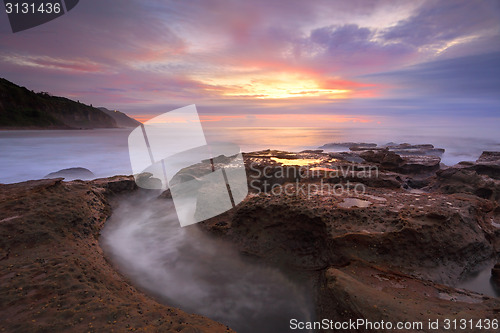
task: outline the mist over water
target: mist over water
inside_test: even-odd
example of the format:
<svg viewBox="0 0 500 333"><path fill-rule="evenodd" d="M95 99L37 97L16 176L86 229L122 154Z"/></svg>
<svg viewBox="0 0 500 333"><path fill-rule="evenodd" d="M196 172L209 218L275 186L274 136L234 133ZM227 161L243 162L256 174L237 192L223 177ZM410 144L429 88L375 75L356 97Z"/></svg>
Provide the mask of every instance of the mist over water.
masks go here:
<svg viewBox="0 0 500 333"><path fill-rule="evenodd" d="M162 300L169 305L178 307L185 311L200 314L223 323L240 332L284 332L289 330L289 321L293 318L300 320L314 320L314 311L312 287L303 279L289 277L276 268L265 266L242 256L238 252L230 243L212 237L199 229L197 225L181 228L171 200L159 199L144 193L138 193L120 201L102 232L101 243L106 253L122 272L143 289Z"/></svg>

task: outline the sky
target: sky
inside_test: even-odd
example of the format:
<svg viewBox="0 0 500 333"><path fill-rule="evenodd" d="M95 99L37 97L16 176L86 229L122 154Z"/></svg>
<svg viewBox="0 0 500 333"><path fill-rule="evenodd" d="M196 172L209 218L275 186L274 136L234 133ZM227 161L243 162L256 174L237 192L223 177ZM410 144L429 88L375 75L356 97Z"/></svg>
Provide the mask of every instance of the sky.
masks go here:
<svg viewBox="0 0 500 333"><path fill-rule="evenodd" d="M82 0L72 11L46 24L17 33L12 33L5 12L0 13L0 76L35 91L44 91L94 105L120 110L142 121L179 107L196 104L204 122L227 125L318 126L362 124L373 126L416 121L445 123L454 119L485 120L500 126L500 1L474 1L446 0L440 1L354 0L344 1L322 0L263 0L241 1L222 0L164 1L122 0L118 1Z"/></svg>

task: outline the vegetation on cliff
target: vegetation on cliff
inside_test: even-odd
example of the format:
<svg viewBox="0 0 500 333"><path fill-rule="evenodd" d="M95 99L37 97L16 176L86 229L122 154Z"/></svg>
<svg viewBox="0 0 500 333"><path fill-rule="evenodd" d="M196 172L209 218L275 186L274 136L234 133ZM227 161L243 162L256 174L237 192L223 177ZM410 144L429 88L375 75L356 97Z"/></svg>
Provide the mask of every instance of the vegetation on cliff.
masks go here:
<svg viewBox="0 0 500 333"><path fill-rule="evenodd" d="M7 80L0 78L0 128L46 128L50 129L113 128L119 127L125 117L130 119L129 124L134 121L122 113L119 115L122 120L118 121L113 116L97 108L64 97L52 96L46 92L42 92L36 93L24 87L21 87Z"/></svg>

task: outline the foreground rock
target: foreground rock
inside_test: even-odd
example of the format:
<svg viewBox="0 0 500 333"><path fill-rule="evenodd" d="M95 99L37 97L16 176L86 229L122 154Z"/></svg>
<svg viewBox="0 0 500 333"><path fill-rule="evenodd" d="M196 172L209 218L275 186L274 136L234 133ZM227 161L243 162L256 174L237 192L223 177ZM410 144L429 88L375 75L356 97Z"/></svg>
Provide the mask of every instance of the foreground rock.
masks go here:
<svg viewBox="0 0 500 333"><path fill-rule="evenodd" d="M458 323L463 319L475 323L498 319L500 312L498 299L486 298L481 295L433 283L407 275L359 262L353 262L348 266L340 268L332 267L325 270L321 277L318 315L322 318L327 317L342 321L350 319L355 321L362 318L370 322L386 322L386 330L376 330L366 324L355 330L341 330L345 332L369 332L392 331L396 329L396 322L406 323L407 327L396 331L403 332L446 332L450 330L444 327L447 320L451 322L455 319ZM469 326L462 330L458 329L450 329L454 332L493 332L497 330ZM430 329L428 325L429 321L439 322L439 326ZM390 330L388 325L393 325Z"/></svg>
<svg viewBox="0 0 500 333"><path fill-rule="evenodd" d="M427 324L428 320L463 319L481 320L498 318L500 311L500 300L469 291L452 288L461 279L483 263L491 260L500 254L500 209L494 197L481 195L482 183L469 184L468 190L444 191L448 180L440 175L455 167L439 171L439 157L428 155L429 159L413 159L414 166L408 167L410 161L387 149L360 152L362 163L353 163L337 153L326 153L315 151L296 153L265 151L245 155L252 194L234 210L199 224L205 230L231 241L246 255L289 269L315 274L317 278L317 317L342 321L363 318L373 321L409 321ZM479 162L455 168L471 170L485 181L495 180L494 165ZM425 326L419 331L434 332L446 332L443 327L433 330ZM461 330L467 332L485 332L478 327ZM359 329L352 332L375 332L375 329ZM411 189L410 184L424 189L417 191ZM465 187L468 177L459 180Z"/></svg>
<svg viewBox="0 0 500 333"><path fill-rule="evenodd" d="M436 174L436 179L433 185L433 189L441 191L445 193L470 193L489 200L500 202L500 160L498 157L500 153L494 152L484 152L476 162L468 162L460 163L452 167L440 170Z"/></svg>
<svg viewBox="0 0 500 333"><path fill-rule="evenodd" d="M0 186L0 331L15 332L121 332L138 330L156 332L229 332L229 328L201 316L188 314L178 309L159 304L129 284L107 261L98 242L99 231L111 213L109 198L118 194L125 194L136 188L132 177L114 177L90 182L63 182L59 179L40 180Z"/></svg>
<svg viewBox="0 0 500 333"><path fill-rule="evenodd" d="M430 155L422 155L414 154L406 156L401 156L394 152L387 149L374 151L372 150L362 152L358 155L366 161L378 164L382 169L396 172L404 174L431 174L439 169L441 160L439 157Z"/></svg>

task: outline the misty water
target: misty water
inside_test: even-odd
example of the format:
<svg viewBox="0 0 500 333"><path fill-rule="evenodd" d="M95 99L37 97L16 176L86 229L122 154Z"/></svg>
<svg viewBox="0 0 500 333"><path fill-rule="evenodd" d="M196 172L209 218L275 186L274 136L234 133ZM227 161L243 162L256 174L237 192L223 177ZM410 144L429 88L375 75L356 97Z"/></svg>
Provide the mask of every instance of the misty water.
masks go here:
<svg viewBox="0 0 500 333"><path fill-rule="evenodd" d="M44 130L0 131L0 183L10 183L42 178L49 173L67 168L78 167L87 168L98 177L107 177L119 174L132 174L128 152L128 135L132 129L96 129L94 130ZM279 127L215 128L208 127L204 129L208 141L225 141L237 143L244 152L271 148L293 151L299 151L305 149L315 149L326 143L335 142L373 142L381 145L392 141L398 143L407 142L412 144L431 143L437 147L447 149L441 161L449 166L462 161L475 161L483 151L487 150L500 151L500 137L497 130L477 130L455 129L446 127L409 129L399 127L391 128L325 128Z"/></svg>
<svg viewBox="0 0 500 333"><path fill-rule="evenodd" d="M496 262L497 261L492 261L481 267L475 271L469 274L455 286L458 288L470 290L492 297L500 297L500 286L493 280L491 271Z"/></svg>
<svg viewBox="0 0 500 333"><path fill-rule="evenodd" d="M157 198L150 193L140 192L120 201L102 232L101 243L106 253L120 270L138 286L169 305L178 307L185 311L200 314L223 323L240 332L281 332L288 331L290 319L295 318L302 321L314 319L314 311L312 287L306 278L283 273L276 268L264 266L242 256L232 245L209 236L195 225L181 228L171 200Z"/></svg>

